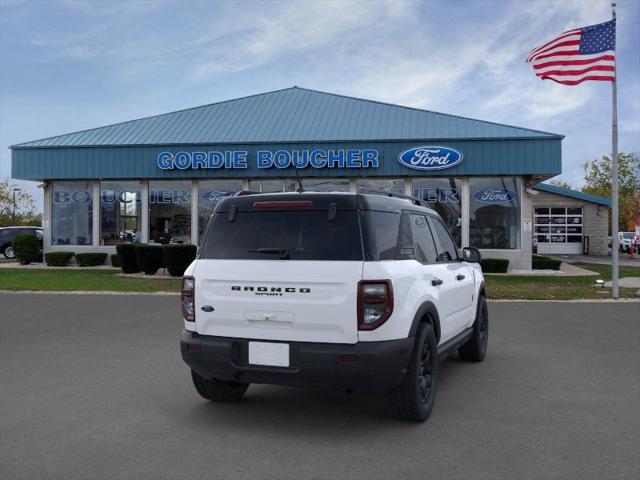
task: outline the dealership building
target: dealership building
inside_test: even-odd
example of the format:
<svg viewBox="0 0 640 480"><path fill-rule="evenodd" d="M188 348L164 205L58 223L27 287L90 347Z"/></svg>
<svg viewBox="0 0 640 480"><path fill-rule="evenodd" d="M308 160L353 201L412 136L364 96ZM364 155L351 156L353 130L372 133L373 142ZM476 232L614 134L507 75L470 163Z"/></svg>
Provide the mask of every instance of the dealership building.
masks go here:
<svg viewBox="0 0 640 480"><path fill-rule="evenodd" d="M44 182L44 251L115 251L115 245L125 242L160 244L175 242L197 244L218 201L239 191L270 192L296 191L301 183L303 190L326 191L386 191L421 197L441 214L458 245L479 247L484 257L509 259L511 269L530 269L533 243L540 253L607 253L607 199L539 183L561 173L561 135L295 87L19 144L12 146L12 177Z"/></svg>

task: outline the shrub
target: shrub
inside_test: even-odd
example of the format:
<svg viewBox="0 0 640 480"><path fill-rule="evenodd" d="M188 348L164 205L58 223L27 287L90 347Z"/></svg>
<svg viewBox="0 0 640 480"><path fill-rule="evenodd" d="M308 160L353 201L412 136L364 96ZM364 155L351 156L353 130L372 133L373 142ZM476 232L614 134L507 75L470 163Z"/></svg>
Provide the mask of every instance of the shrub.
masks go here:
<svg viewBox="0 0 640 480"><path fill-rule="evenodd" d="M121 266L120 259L117 254L112 254L110 257L111 265L116 268L120 268Z"/></svg>
<svg viewBox="0 0 640 480"><path fill-rule="evenodd" d="M481 260L480 264L484 273L507 273L509 264L509 260L505 259L487 258Z"/></svg>
<svg viewBox="0 0 640 480"><path fill-rule="evenodd" d="M36 261L42 261L42 256L40 252L40 246L36 235L30 234L18 234L13 240L12 244L15 255L20 264L26 265Z"/></svg>
<svg viewBox="0 0 640 480"><path fill-rule="evenodd" d="M163 246L166 267L170 275L176 277L183 276L186 269L195 258L197 252L197 248L195 245L175 244L171 244Z"/></svg>
<svg viewBox="0 0 640 480"><path fill-rule="evenodd" d="M119 260L122 271L127 274L132 273L136 273L140 271L137 261L136 248L136 244L120 244L116 246L117 256Z"/></svg>
<svg viewBox="0 0 640 480"><path fill-rule="evenodd" d="M83 267L104 265L107 255L106 253L77 253L76 256L76 260L79 266Z"/></svg>
<svg viewBox="0 0 640 480"><path fill-rule="evenodd" d="M50 266L61 267L67 266L75 254L74 252L49 252L45 254L45 259L46 263Z"/></svg>
<svg viewBox="0 0 640 480"><path fill-rule="evenodd" d="M543 256L534 255L532 259L532 268L535 270L559 270L562 262L558 260L555 260L551 258Z"/></svg>
<svg viewBox="0 0 640 480"><path fill-rule="evenodd" d="M135 249L137 261L140 270L144 272L145 274L154 275L162 265L164 255L162 246L142 245L137 245Z"/></svg>

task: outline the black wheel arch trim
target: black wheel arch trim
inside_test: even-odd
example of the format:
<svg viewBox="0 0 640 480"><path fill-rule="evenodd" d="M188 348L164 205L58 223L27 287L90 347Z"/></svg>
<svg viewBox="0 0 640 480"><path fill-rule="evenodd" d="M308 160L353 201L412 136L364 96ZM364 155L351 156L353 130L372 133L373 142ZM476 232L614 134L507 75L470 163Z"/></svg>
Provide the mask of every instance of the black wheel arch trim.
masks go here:
<svg viewBox="0 0 640 480"><path fill-rule="evenodd" d="M410 337L416 335L419 326L425 317L429 317L433 326L437 341L439 342L441 335L441 330L438 311L433 303L429 301L427 301L420 306L414 316L409 334Z"/></svg>
<svg viewBox="0 0 640 480"><path fill-rule="evenodd" d="M479 296L484 296L486 300L486 292L484 279L480 284L478 292Z"/></svg>

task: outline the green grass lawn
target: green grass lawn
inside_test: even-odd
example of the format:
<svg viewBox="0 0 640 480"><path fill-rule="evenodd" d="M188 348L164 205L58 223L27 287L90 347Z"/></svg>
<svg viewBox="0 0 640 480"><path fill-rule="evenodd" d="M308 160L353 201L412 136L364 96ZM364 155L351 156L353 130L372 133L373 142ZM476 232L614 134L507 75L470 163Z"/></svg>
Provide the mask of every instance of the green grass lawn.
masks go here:
<svg viewBox="0 0 640 480"><path fill-rule="evenodd" d="M176 292L180 290L181 278L158 279L154 278L126 278L118 276L119 270L79 269L24 269L2 268L0 272L0 290L76 291L103 291L126 292Z"/></svg>
<svg viewBox="0 0 640 480"><path fill-rule="evenodd" d="M146 292L164 291L169 292L179 292L181 279L131 278L124 278L117 275L118 270L78 269L0 269L0 290L81 291ZM564 300L568 299L609 298L609 289L604 289L608 293L598 293L601 289L593 286L596 279L611 280L611 268L605 265L589 264L575 264L579 267L598 272L598 276L573 277L539 276L503 276L487 274L486 279L487 292L490 299L521 299L544 300L557 299ZM636 276L640 278L640 267L620 267L620 277ZM636 289L620 289L621 297L636 297Z"/></svg>
<svg viewBox="0 0 640 480"><path fill-rule="evenodd" d="M594 287L595 279L611 280L611 267L606 265L592 264L573 264L579 267L599 273L598 276L571 277L567 276L560 277L552 276L502 276L486 274L486 282L487 294L490 299L506 299L557 300L600 298L610 298L610 288L603 289ZM640 277L640 267L620 267L620 277ZM620 296L626 298L635 298L637 289L620 288ZM603 290L608 293L598 293Z"/></svg>

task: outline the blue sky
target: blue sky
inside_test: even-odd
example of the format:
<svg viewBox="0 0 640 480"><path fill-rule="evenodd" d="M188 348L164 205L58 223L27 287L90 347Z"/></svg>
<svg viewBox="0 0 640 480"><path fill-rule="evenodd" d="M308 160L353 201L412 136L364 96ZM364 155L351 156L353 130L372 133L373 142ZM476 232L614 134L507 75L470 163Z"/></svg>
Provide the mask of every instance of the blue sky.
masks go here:
<svg viewBox="0 0 640 480"><path fill-rule="evenodd" d="M516 125L564 134L562 178L579 187L583 178L580 164L610 151L611 108L610 83L588 82L573 88L537 79L524 60L530 49L568 29L610 20L610 8L608 0L418 1L270 1L266 2L198 1L44 1L0 0L0 179L10 177L10 145L21 142L295 85L321 90ZM619 125L621 151L640 152L640 1L618 0ZM25 182L26 188L42 200L35 183Z"/></svg>

